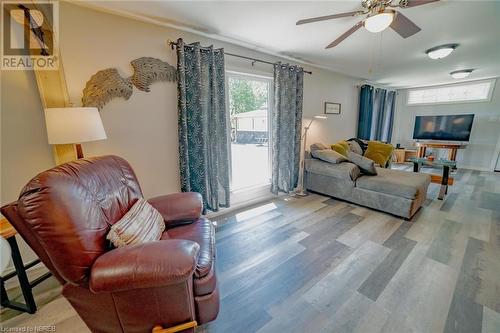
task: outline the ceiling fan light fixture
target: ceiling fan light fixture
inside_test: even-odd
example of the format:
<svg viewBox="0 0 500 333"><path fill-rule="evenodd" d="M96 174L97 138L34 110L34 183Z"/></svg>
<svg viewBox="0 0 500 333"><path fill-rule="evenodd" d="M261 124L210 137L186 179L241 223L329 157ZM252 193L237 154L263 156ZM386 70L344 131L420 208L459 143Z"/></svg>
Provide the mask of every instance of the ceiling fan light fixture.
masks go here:
<svg viewBox="0 0 500 333"><path fill-rule="evenodd" d="M473 69L467 69L463 70L459 70L451 72L450 73L451 76L455 79L462 79L467 77L472 73Z"/></svg>
<svg viewBox="0 0 500 333"><path fill-rule="evenodd" d="M382 31L389 27L393 21L394 20L395 12L393 11L387 11L371 16L370 16L364 21L364 25L367 30L373 33L377 33Z"/></svg>
<svg viewBox="0 0 500 333"><path fill-rule="evenodd" d="M444 58L451 54L458 46L458 44L444 44L446 45L442 45L431 48L426 51L426 53L428 57L434 60Z"/></svg>

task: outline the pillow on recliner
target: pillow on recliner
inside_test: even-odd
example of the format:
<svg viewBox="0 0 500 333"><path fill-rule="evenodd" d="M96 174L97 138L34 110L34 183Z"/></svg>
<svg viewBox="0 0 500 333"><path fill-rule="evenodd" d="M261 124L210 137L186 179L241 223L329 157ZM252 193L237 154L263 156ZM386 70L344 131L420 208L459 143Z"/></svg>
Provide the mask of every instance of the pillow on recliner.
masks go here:
<svg viewBox="0 0 500 333"><path fill-rule="evenodd" d="M142 198L137 200L137 201L121 219L113 225L108 233L106 238L112 242L115 247L119 247L144 243L161 240L160 239L165 228L165 223L161 214L150 204Z"/></svg>
<svg viewBox="0 0 500 333"><path fill-rule="evenodd" d="M320 159L326 162L332 163L333 164L337 164L342 162L347 161L347 158L339 153L333 150L329 149L325 149L321 150L313 150L311 151L311 155L315 158Z"/></svg>

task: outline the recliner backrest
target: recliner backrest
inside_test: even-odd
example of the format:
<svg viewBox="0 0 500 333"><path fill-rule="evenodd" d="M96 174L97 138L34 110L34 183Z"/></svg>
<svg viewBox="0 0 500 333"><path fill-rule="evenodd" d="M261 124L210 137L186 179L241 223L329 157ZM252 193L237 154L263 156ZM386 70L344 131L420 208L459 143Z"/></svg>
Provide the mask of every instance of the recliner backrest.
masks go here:
<svg viewBox="0 0 500 333"><path fill-rule="evenodd" d="M67 163L41 173L31 180L23 189L18 200L18 213L35 234L39 242L46 252L56 270L66 281L76 285L87 285L90 268L97 257L107 251L109 246L106 237L111 225L118 221L142 195L136 176L130 165L124 159L114 156L102 156Z"/></svg>

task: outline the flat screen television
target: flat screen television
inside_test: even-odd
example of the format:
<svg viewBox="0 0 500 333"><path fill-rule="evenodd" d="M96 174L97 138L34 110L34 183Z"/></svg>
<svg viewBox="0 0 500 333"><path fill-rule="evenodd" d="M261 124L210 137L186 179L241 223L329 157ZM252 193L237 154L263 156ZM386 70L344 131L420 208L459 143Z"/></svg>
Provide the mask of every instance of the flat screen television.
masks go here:
<svg viewBox="0 0 500 333"><path fill-rule="evenodd" d="M469 141L471 131L474 117L474 114L463 114L461 115L449 115L427 116L416 116L414 129L413 138L417 140L428 140L451 141Z"/></svg>

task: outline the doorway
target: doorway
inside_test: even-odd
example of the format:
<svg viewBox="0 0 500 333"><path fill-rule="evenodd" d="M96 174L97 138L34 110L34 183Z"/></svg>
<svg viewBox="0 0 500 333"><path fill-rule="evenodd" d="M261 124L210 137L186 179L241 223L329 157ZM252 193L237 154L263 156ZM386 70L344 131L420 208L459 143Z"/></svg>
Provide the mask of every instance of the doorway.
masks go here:
<svg viewBox="0 0 500 333"><path fill-rule="evenodd" d="M272 79L248 74L228 72L228 92L230 121L231 161L231 191L237 191L270 184L271 165L270 152L270 126L272 98Z"/></svg>

